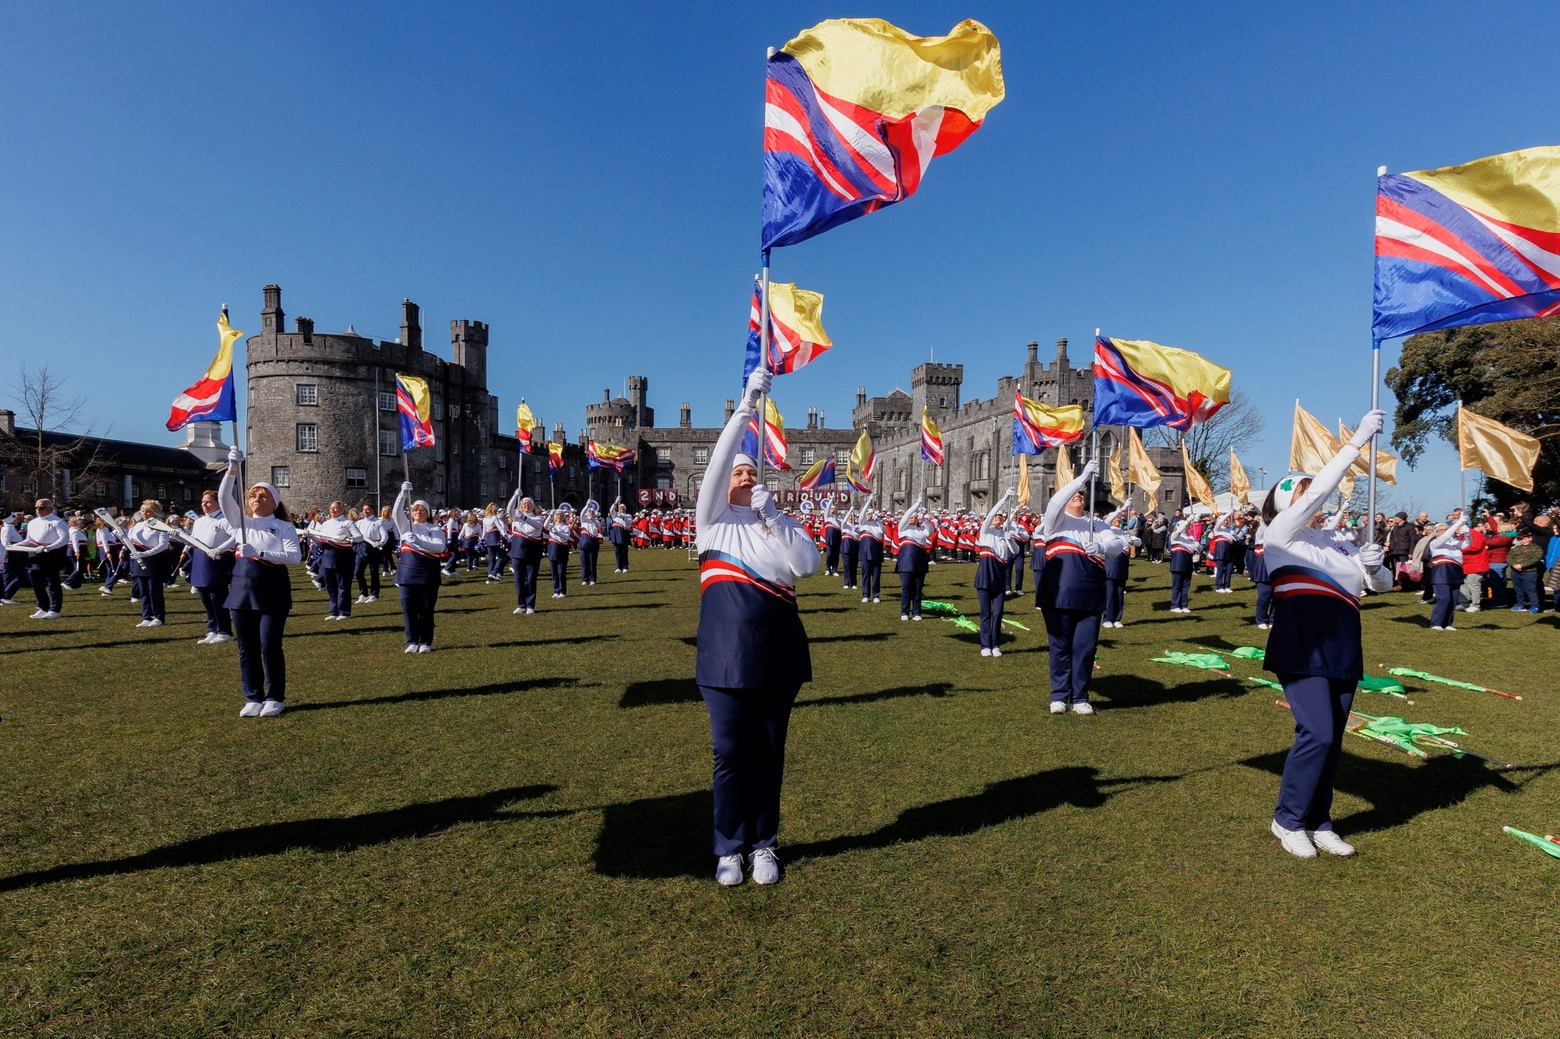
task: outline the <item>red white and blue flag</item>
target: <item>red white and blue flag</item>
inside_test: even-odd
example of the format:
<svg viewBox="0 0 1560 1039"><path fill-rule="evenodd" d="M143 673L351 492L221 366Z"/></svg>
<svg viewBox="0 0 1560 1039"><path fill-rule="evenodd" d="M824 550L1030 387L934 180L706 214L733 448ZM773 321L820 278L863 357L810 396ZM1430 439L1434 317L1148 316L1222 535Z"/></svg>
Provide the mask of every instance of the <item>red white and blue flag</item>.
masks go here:
<svg viewBox="0 0 1560 1039"><path fill-rule="evenodd" d="M627 466L636 460L636 451L629 448L603 444L591 440L587 444L588 469L593 471L602 468L611 468L621 475Z"/></svg>
<svg viewBox="0 0 1560 1039"><path fill-rule="evenodd" d="M920 454L922 459L939 466L943 464L944 460L942 435L939 426L931 419L928 410L923 408L923 415L921 427L921 443Z"/></svg>
<svg viewBox="0 0 1560 1039"><path fill-rule="evenodd" d="M435 442L431 424L432 401L427 381L417 377L397 374L396 379L397 406L400 418L403 451L435 446Z"/></svg>
<svg viewBox="0 0 1560 1039"><path fill-rule="evenodd" d="M1192 352L1147 341L1138 341L1096 336L1094 363L1094 424L1145 428L1162 425L1184 430L1207 420L1230 400L1231 372Z"/></svg>
<svg viewBox="0 0 1560 1039"><path fill-rule="evenodd" d="M1015 390L1015 401L1012 436L1012 454L1017 455L1037 455L1049 448L1081 440L1085 432L1085 422L1081 405L1069 405L1053 408L1023 397L1021 391Z"/></svg>
<svg viewBox="0 0 1560 1039"><path fill-rule="evenodd" d="M800 479L800 489L804 491L813 491L826 486L833 486L836 481L836 464L834 454L831 452L810 466Z"/></svg>
<svg viewBox="0 0 1560 1039"><path fill-rule="evenodd" d="M772 283L770 287L770 321L768 371L773 375L789 374L804 366L831 347L832 343L821 323L822 294L799 288L793 283ZM752 299L742 385L758 366L762 350L761 333L761 283L756 281Z"/></svg>
<svg viewBox="0 0 1560 1039"><path fill-rule="evenodd" d="M792 469L787 460L789 449L783 426L783 416L779 413L772 397L766 397L766 433L764 441L764 461L767 466L783 471ZM759 433L756 413L750 420L740 450L752 457L757 458Z"/></svg>
<svg viewBox="0 0 1560 1039"><path fill-rule="evenodd" d="M219 351L202 378L179 395L172 404L166 427L169 431L176 431L195 421L233 421L237 420L233 365L233 344L244 332L230 328L227 312L224 307L217 323L219 334Z"/></svg>

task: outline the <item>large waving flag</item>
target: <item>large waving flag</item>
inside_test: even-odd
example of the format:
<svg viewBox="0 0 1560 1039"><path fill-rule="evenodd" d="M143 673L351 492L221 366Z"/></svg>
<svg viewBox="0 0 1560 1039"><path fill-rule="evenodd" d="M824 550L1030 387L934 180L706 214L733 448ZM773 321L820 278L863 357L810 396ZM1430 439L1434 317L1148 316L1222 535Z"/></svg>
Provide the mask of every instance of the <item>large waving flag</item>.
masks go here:
<svg viewBox="0 0 1560 1039"><path fill-rule="evenodd" d="M766 431L764 450L764 461L767 466L779 470L786 471L791 469L788 460L788 443L784 434L783 419L772 397L765 397ZM758 423L756 413L750 420L740 450L756 460L758 449Z"/></svg>
<svg viewBox="0 0 1560 1039"><path fill-rule="evenodd" d="M875 475L876 462L875 449L867 430L863 429L847 460L846 482L856 490L863 493L872 493L871 481Z"/></svg>
<svg viewBox="0 0 1560 1039"><path fill-rule="evenodd" d="M629 448L603 444L593 440L587 442L588 469L592 471L602 468L611 468L621 475L627 466L636 460L636 451Z"/></svg>
<svg viewBox="0 0 1560 1039"><path fill-rule="evenodd" d="M538 423L523 397L517 408L516 422L517 426L517 438L519 442L520 450L524 453L529 453L531 449L531 443L532 431L537 428Z"/></svg>
<svg viewBox="0 0 1560 1039"><path fill-rule="evenodd" d="M1021 391L1015 391L1015 401L1013 425L1013 455L1038 455L1048 448L1081 440L1085 432L1085 421L1082 406L1070 405L1053 408L1023 397Z"/></svg>
<svg viewBox="0 0 1560 1039"><path fill-rule="evenodd" d="M1231 372L1191 352L1146 341L1121 340L1098 336L1095 343L1094 425L1123 425L1141 428L1164 425L1183 430L1205 421L1230 401Z"/></svg>
<svg viewBox="0 0 1560 1039"><path fill-rule="evenodd" d="M1217 510L1217 503L1209 483L1196 468L1190 458L1186 443L1183 438L1181 445L1183 460L1183 474L1188 496L1212 510Z"/></svg>
<svg viewBox="0 0 1560 1039"><path fill-rule="evenodd" d="M397 374L396 379L397 403L402 433L402 451L434 446L435 440L431 425L431 395L427 382L421 378Z"/></svg>
<svg viewBox="0 0 1560 1039"><path fill-rule="evenodd" d="M1378 341L1435 329L1560 314L1560 146L1545 146L1502 154L1453 167L1378 177L1373 338Z"/></svg>
<svg viewBox="0 0 1560 1039"><path fill-rule="evenodd" d="M1151 497L1156 494L1162 482L1162 475L1149 457L1137 429L1129 427L1127 469L1131 482L1143 488Z"/></svg>
<svg viewBox="0 0 1560 1039"><path fill-rule="evenodd" d="M549 476L564 466L564 444L548 442L547 447L548 452Z"/></svg>
<svg viewBox="0 0 1560 1039"><path fill-rule="evenodd" d="M944 464L943 440L940 428L930 417L927 409L923 408L923 414L921 426L921 443L920 452L921 458L934 464L940 466Z"/></svg>
<svg viewBox="0 0 1560 1039"><path fill-rule="evenodd" d="M1530 493L1534 487L1532 472L1538 461L1541 445L1537 438L1470 411L1459 403L1458 418L1458 441L1461 469L1476 468L1482 470L1487 476Z"/></svg>
<svg viewBox="0 0 1560 1039"><path fill-rule="evenodd" d="M181 393L172 404L166 427L169 431L177 431L193 421L237 421L232 358L233 343L245 333L230 327L225 307L218 318L219 350L202 379Z"/></svg>
<svg viewBox="0 0 1560 1039"><path fill-rule="evenodd" d="M835 455L831 452L818 460L805 471L800 481L800 489L808 491L815 490L821 487L834 485L836 481Z"/></svg>
<svg viewBox="0 0 1560 1039"><path fill-rule="evenodd" d="M915 37L880 19L829 19L803 32L769 60L766 87L762 248L794 244L915 194L930 161L962 144L1005 95L997 37L977 21L963 20L945 37Z"/></svg>
<svg viewBox="0 0 1560 1039"><path fill-rule="evenodd" d="M768 370L774 375L787 374L801 368L833 345L821 323L823 294L799 288L793 283L772 283L770 287L770 324ZM742 384L759 365L761 349L761 286L755 282Z"/></svg>

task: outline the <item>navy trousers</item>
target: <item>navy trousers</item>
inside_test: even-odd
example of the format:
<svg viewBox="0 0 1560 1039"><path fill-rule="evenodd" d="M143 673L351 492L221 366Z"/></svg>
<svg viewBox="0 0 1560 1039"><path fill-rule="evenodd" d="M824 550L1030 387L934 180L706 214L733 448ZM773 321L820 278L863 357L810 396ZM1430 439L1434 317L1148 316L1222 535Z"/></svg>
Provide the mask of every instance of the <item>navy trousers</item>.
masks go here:
<svg viewBox="0 0 1560 1039"><path fill-rule="evenodd" d="M1226 589L1230 587L1231 583L1232 564L1229 559L1215 561L1215 588L1220 589Z"/></svg>
<svg viewBox="0 0 1560 1039"><path fill-rule="evenodd" d="M840 560L840 543L838 538L826 538L826 569L831 574L838 573Z"/></svg>
<svg viewBox="0 0 1560 1039"><path fill-rule="evenodd" d="M842 551L841 556L842 561L843 583L844 588L853 588L857 583L857 563L858 557L855 551L846 552Z"/></svg>
<svg viewBox="0 0 1560 1039"><path fill-rule="evenodd" d="M921 612L925 575L912 572L900 572L899 576L901 583L901 614L919 618Z"/></svg>
<svg viewBox="0 0 1560 1039"><path fill-rule="evenodd" d="M14 559L21 554L5 554L4 562L0 564L0 598L14 600L15 595L24 582L25 565Z"/></svg>
<svg viewBox="0 0 1560 1039"><path fill-rule="evenodd" d="M1179 574L1171 573L1171 609L1189 608L1189 595L1191 583L1191 574Z"/></svg>
<svg viewBox="0 0 1560 1039"><path fill-rule="evenodd" d="M590 584L596 584L599 555L599 544L590 544L580 548L579 554L582 582Z"/></svg>
<svg viewBox="0 0 1560 1039"><path fill-rule="evenodd" d="M440 588L438 584L401 584L399 588L407 644L432 645L434 632L434 614Z"/></svg>
<svg viewBox="0 0 1560 1039"><path fill-rule="evenodd" d="M1531 568L1524 571L1512 571L1514 596L1515 594L1514 609L1522 609L1537 612L1540 608L1540 600L1538 590L1539 571Z"/></svg>
<svg viewBox="0 0 1560 1039"><path fill-rule="evenodd" d="M39 610L61 612L63 602L61 570L65 561L65 550L59 549L31 554L27 569Z"/></svg>
<svg viewBox="0 0 1560 1039"><path fill-rule="evenodd" d="M1459 586L1438 583L1434 585L1435 602L1431 616L1431 626L1450 627L1454 625L1455 613L1460 597Z"/></svg>
<svg viewBox="0 0 1560 1039"><path fill-rule="evenodd" d="M880 597L880 592L882 560L873 560L861 562L862 578L861 590L864 601L873 598Z"/></svg>
<svg viewBox="0 0 1560 1039"><path fill-rule="evenodd" d="M627 572L629 556L627 544L613 544L615 558L615 569Z"/></svg>
<svg viewBox="0 0 1560 1039"><path fill-rule="evenodd" d="M1334 783L1343 737L1356 686L1354 681L1280 673L1279 678L1295 718L1295 739L1285 763L1274 820L1288 830L1331 830L1330 814Z"/></svg>
<svg viewBox="0 0 1560 1039"><path fill-rule="evenodd" d="M1268 582L1257 582L1256 590L1255 623L1271 625L1273 620L1272 597L1272 584Z"/></svg>
<svg viewBox="0 0 1560 1039"><path fill-rule="evenodd" d="M1124 611L1125 581L1106 580L1106 605L1103 619L1107 622L1115 623L1121 621Z"/></svg>
<svg viewBox="0 0 1560 1039"><path fill-rule="evenodd" d="M567 573L569 553L565 551L549 551L549 566L553 589L554 593L562 595L567 593Z"/></svg>
<svg viewBox="0 0 1560 1039"><path fill-rule="evenodd" d="M488 558L488 577L496 580L501 578L505 565L505 561L508 557L506 550L496 545L491 545L486 547Z"/></svg>
<svg viewBox="0 0 1560 1039"><path fill-rule="evenodd" d="M1094 666L1101 614L1089 611L1048 608L1043 613L1048 636L1051 685L1051 700L1072 704L1088 702L1088 689Z"/></svg>
<svg viewBox="0 0 1560 1039"><path fill-rule="evenodd" d="M539 566L539 560L521 559L512 559L514 570L514 578L517 597L517 606L534 611L536 600Z"/></svg>
<svg viewBox="0 0 1560 1039"><path fill-rule="evenodd" d="M231 611L238 644L242 688L246 699L253 703L268 699L284 702L286 686L283 640L287 614L265 613L251 609L236 609Z"/></svg>
<svg viewBox="0 0 1560 1039"><path fill-rule="evenodd" d="M376 597L380 594L383 549L363 545L358 548L356 559L356 578L360 595Z"/></svg>
<svg viewBox="0 0 1560 1039"><path fill-rule="evenodd" d="M790 712L799 688L771 689L723 689L701 686L700 691L708 711L713 745L714 855L749 854L756 848L775 847L777 843L785 743Z"/></svg>
<svg viewBox="0 0 1560 1039"><path fill-rule="evenodd" d="M1008 564L1008 590L1015 593L1022 593L1024 566L1025 561L1023 553L1018 553Z"/></svg>
<svg viewBox="0 0 1560 1039"><path fill-rule="evenodd" d="M139 600L143 620L166 620L165 591L167 576L172 570L170 564L173 560L171 553L164 552L146 559L139 564L143 576L133 577L132 582Z"/></svg>
<svg viewBox="0 0 1560 1039"><path fill-rule="evenodd" d="M206 613L206 626L209 634L232 634L231 614L223 605L229 593L229 585L224 584L215 586L201 587L197 590Z"/></svg>
<svg viewBox="0 0 1560 1039"><path fill-rule="evenodd" d="M977 589L980 614L980 644L982 648L994 649L999 647L1001 622L1005 605L1005 592L1001 589L988 590L984 589Z"/></svg>
<svg viewBox="0 0 1560 1039"><path fill-rule="evenodd" d="M323 571L323 578L329 601L329 615L334 616L349 617L351 613L351 604L352 572L349 568L327 567Z"/></svg>

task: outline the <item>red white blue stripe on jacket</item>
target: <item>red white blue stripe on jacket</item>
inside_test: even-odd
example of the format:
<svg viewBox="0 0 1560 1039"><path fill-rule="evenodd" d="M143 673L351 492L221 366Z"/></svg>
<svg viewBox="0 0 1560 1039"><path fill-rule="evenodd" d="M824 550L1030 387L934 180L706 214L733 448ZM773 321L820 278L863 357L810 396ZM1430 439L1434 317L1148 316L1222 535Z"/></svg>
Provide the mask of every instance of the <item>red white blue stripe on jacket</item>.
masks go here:
<svg viewBox="0 0 1560 1039"><path fill-rule="evenodd" d="M763 578L736 558L727 554L711 550L700 554L700 575L701 593L718 584L729 582L750 586L793 605L797 602L795 589Z"/></svg>
<svg viewBox="0 0 1560 1039"><path fill-rule="evenodd" d="M1335 580L1321 570L1295 565L1285 565L1272 572L1271 579L1274 597L1279 600L1290 599L1302 596L1320 596L1337 600L1359 610L1359 597L1347 590Z"/></svg>

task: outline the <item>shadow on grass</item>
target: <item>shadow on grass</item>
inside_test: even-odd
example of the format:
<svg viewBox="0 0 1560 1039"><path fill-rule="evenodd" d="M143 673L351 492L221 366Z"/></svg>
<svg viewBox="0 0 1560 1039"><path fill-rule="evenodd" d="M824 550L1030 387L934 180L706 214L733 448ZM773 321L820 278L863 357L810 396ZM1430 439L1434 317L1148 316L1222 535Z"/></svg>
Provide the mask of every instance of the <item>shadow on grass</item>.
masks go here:
<svg viewBox="0 0 1560 1039"><path fill-rule="evenodd" d="M290 633L286 634L287 639L324 636L365 634L392 631L404 631L404 625L400 623L373 625L353 628L333 626L327 629Z"/></svg>
<svg viewBox="0 0 1560 1039"><path fill-rule="evenodd" d="M792 845L782 845L781 856L787 863L939 837L957 837L1044 813L1065 804L1087 809L1103 806L1112 796L1142 785L1179 780L1181 776L1148 776L1102 780L1097 769L1072 765L987 785L980 793L907 809L893 822L875 831ZM608 876L646 878L705 877L711 872L710 840L714 803L709 790L701 790L607 807L594 856L595 871Z"/></svg>
<svg viewBox="0 0 1560 1039"><path fill-rule="evenodd" d="M634 682L627 687L618 704L619 708L634 708L643 706L703 702L697 683L692 679L666 679Z"/></svg>
<svg viewBox="0 0 1560 1039"><path fill-rule="evenodd" d="M542 797L556 789L553 785L539 784L502 789L478 796L452 798L355 816L315 818L230 829L155 849L142 854L92 862L69 864L0 878L0 892L24 889L56 882L126 874L159 868L180 867L281 854L297 848L324 853L339 852L437 834L462 823L556 817L572 814L572 810L517 812L501 810L510 803Z"/></svg>
<svg viewBox="0 0 1560 1039"><path fill-rule="evenodd" d="M312 702L288 705L288 713L303 711L433 701L454 698L501 695L537 689L545 689L579 685L579 679L568 677L547 677L505 682L476 687L423 691L339 701Z"/></svg>
<svg viewBox="0 0 1560 1039"><path fill-rule="evenodd" d="M1408 615L1398 616L1386 618L1393 622L1416 626L1422 629L1428 629L1430 626L1430 617L1419 614L1412 614Z"/></svg>
<svg viewBox="0 0 1560 1039"><path fill-rule="evenodd" d="M797 612L805 614L840 613L849 613L854 611L854 607L817 607L819 608L802 609Z"/></svg>
<svg viewBox="0 0 1560 1039"><path fill-rule="evenodd" d="M1370 808L1336 821L1336 829L1343 835L1388 829L1402 825L1423 813L1455 806L1488 786L1509 794L1520 791L1522 785L1507 778L1515 772L1540 774L1553 770L1557 765L1530 766L1506 772L1494 771L1472 757L1459 760L1449 754L1432 757L1420 764L1346 754L1340 759L1335 789L1370 802ZM1288 752L1282 751L1247 759L1239 763L1281 777Z"/></svg>
<svg viewBox="0 0 1560 1039"><path fill-rule="evenodd" d="M897 636L897 632L878 632L818 637L809 639L809 643L813 645L831 643L854 642L882 642Z"/></svg>
<svg viewBox="0 0 1560 1039"><path fill-rule="evenodd" d="M795 708L868 703L886 700L922 696L937 698L949 697L955 687L951 682L936 682L918 686L908 686L864 693L799 700L795 704Z"/></svg>
<svg viewBox="0 0 1560 1039"><path fill-rule="evenodd" d="M462 648L508 648L547 645L588 643L593 642L618 639L620 635L607 633L594 635L527 640L521 640L491 643L476 647L459 647Z"/></svg>
<svg viewBox="0 0 1560 1039"><path fill-rule="evenodd" d="M1128 627L1146 624L1175 623L1181 623L1200 620L1195 614L1179 614L1165 617L1153 617L1130 622Z"/></svg>
<svg viewBox="0 0 1560 1039"><path fill-rule="evenodd" d="M664 608L671 604L660 602L653 602L650 603L605 604L573 608L578 611L613 610L622 610L639 609L643 610Z"/></svg>
<svg viewBox="0 0 1560 1039"><path fill-rule="evenodd" d="M12 649L0 651L0 655L8 655L44 652L56 653L96 649L108 649L124 647L191 641L186 634L159 638L144 637L104 642L78 644L65 646L44 646L21 649Z"/></svg>
<svg viewBox="0 0 1560 1039"><path fill-rule="evenodd" d="M1218 678L1172 685L1136 675L1111 675L1095 678L1091 685L1091 692L1107 698L1109 709L1123 709L1149 707L1161 704L1194 702L1212 698L1234 698L1243 695L1250 690L1235 679Z"/></svg>

